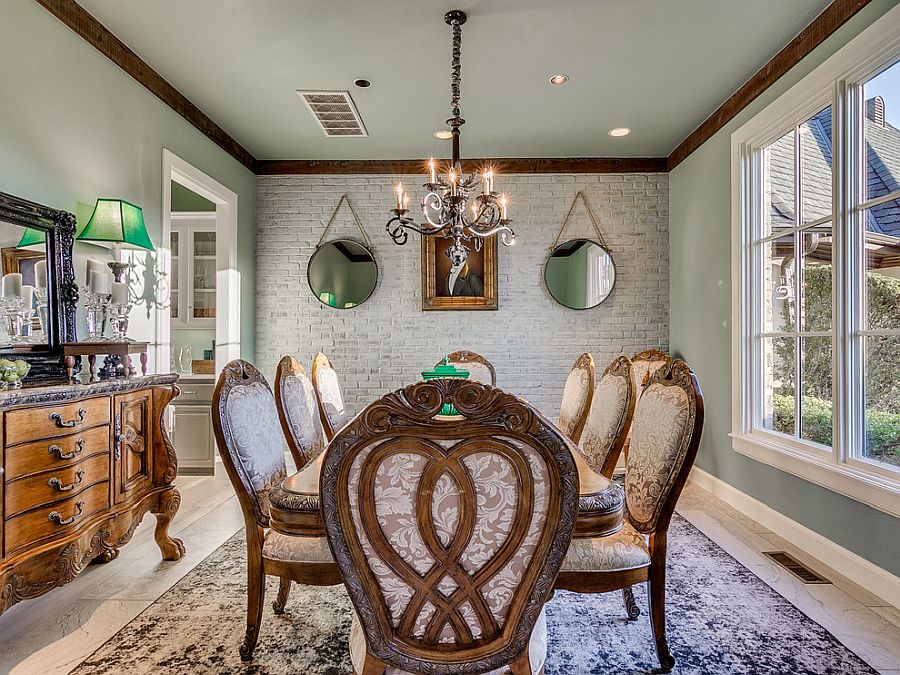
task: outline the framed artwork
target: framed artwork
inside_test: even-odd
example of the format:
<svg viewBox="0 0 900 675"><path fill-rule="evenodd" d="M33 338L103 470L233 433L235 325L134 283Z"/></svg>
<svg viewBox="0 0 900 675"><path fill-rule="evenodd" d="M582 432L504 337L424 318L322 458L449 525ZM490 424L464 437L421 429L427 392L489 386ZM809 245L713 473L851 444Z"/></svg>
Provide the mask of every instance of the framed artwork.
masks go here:
<svg viewBox="0 0 900 675"><path fill-rule="evenodd" d="M422 236L422 285L423 311L444 310L496 310L498 306L497 279L497 237L493 236L481 241L483 245L480 251L476 251L473 244L469 241L469 255L461 266L453 266L447 254L453 242L451 238L432 236Z"/></svg>
<svg viewBox="0 0 900 675"><path fill-rule="evenodd" d="M35 286L35 263L46 258L45 252L23 250L10 247L2 249L2 254L3 274L16 273L21 273L23 276L22 284Z"/></svg>

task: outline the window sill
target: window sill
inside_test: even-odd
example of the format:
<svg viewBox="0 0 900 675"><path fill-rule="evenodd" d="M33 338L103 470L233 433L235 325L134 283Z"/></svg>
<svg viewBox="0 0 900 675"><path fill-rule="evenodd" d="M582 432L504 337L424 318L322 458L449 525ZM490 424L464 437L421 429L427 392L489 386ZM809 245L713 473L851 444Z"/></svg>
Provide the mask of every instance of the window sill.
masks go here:
<svg viewBox="0 0 900 675"><path fill-rule="evenodd" d="M869 472L848 464L838 464L828 459L824 459L773 439L756 434L731 434L734 450L746 456L853 499L894 516L900 517L900 480L874 472Z"/></svg>

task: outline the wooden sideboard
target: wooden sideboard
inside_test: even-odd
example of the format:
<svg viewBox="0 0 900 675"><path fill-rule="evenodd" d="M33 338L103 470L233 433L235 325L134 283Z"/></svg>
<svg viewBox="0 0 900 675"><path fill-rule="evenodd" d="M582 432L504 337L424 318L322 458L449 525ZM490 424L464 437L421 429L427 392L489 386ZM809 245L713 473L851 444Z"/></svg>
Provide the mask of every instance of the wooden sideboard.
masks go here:
<svg viewBox="0 0 900 675"><path fill-rule="evenodd" d="M177 560L185 553L182 542L169 536L168 526L180 506L180 496L173 484L177 470L176 455L164 424L164 409L179 392L176 375L156 375L78 384L51 385L0 392L0 430L2 438L2 460L0 474L0 613L24 599L34 598L75 578L89 563L113 561L148 511L157 516L155 539L165 560Z"/></svg>

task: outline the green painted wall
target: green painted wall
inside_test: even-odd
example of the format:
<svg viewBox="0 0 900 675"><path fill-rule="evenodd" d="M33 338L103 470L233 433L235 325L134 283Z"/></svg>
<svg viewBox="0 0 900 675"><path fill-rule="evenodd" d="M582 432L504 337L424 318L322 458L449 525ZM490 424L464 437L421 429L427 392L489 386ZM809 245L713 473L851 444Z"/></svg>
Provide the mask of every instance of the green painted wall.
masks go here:
<svg viewBox="0 0 900 675"><path fill-rule="evenodd" d="M175 212L211 212L216 210L215 204L176 182L171 181L171 210Z"/></svg>
<svg viewBox="0 0 900 675"><path fill-rule="evenodd" d="M730 136L735 130L896 4L896 0L875 0L774 85L670 174L670 348L695 368L705 396L706 422L697 465L783 514L895 574L900 574L900 520L840 495L736 453L731 446L731 235Z"/></svg>
<svg viewBox="0 0 900 675"><path fill-rule="evenodd" d="M4 0L0 6L0 80L4 94L0 111L0 190L75 213L79 204L92 205L98 196L117 196L141 205L151 238L159 244L161 224L162 179L162 149L167 148L238 194L238 267L242 277L242 314L241 333L243 357L253 359L255 351L255 220L256 180L254 175L34 2Z"/></svg>

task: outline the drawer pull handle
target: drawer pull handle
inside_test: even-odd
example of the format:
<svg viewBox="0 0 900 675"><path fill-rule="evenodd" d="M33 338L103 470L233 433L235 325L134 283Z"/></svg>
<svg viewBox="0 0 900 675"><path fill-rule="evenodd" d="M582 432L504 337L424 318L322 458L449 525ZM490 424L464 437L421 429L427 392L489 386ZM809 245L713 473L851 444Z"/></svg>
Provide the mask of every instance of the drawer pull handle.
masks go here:
<svg viewBox="0 0 900 675"><path fill-rule="evenodd" d="M74 481L65 485L63 485L60 479L56 477L52 477L48 480L48 484L50 487L54 487L60 492L65 492L70 491L82 482L84 477L84 469L80 469L76 472Z"/></svg>
<svg viewBox="0 0 900 675"><path fill-rule="evenodd" d="M50 445L48 449L49 454L56 454L58 460L67 460L75 458L84 451L84 440L82 439L77 441L76 445L76 449L68 453L64 452L62 447L58 445Z"/></svg>
<svg viewBox="0 0 900 675"><path fill-rule="evenodd" d="M72 428L85 421L86 412L83 408L79 408L77 416L78 420L74 419L63 422L61 413L55 412L49 414L49 420L54 421L57 427L62 428Z"/></svg>
<svg viewBox="0 0 900 675"><path fill-rule="evenodd" d="M67 518L63 518L59 512L55 511L51 512L48 516L48 519L58 525L63 526L71 524L83 513L84 501L78 501L75 506L76 510L74 514Z"/></svg>
<svg viewBox="0 0 900 675"><path fill-rule="evenodd" d="M181 394L186 395L195 395L199 392L196 390L182 390Z"/></svg>

